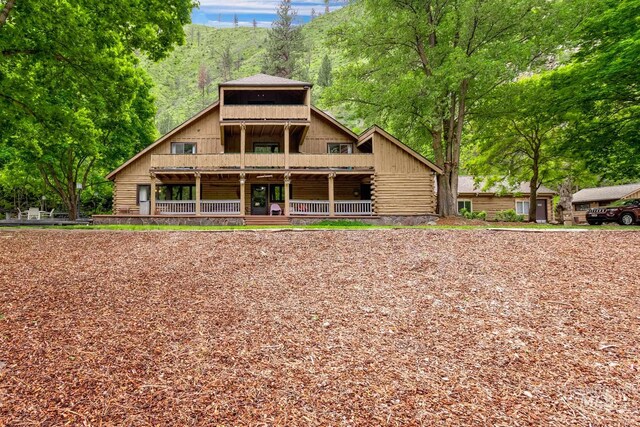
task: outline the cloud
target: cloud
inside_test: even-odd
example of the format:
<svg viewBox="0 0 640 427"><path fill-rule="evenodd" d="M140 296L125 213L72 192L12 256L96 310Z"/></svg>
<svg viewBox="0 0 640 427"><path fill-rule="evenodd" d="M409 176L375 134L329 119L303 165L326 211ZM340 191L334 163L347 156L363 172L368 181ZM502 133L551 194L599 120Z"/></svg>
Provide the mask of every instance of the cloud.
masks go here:
<svg viewBox="0 0 640 427"><path fill-rule="evenodd" d="M227 0L200 0L200 10L208 14L221 14L237 13L246 14L274 14L281 0L237 0L233 1ZM312 8L317 12L324 11L324 2L315 0L299 0L292 2L293 9L297 11L300 16L310 16ZM330 5L331 9L334 10L344 5L343 1L332 1Z"/></svg>

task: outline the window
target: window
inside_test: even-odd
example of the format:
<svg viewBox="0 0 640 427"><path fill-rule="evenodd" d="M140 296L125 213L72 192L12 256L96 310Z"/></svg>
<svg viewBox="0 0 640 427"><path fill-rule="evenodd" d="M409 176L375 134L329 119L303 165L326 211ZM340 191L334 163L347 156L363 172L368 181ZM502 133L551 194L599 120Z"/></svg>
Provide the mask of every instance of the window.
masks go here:
<svg viewBox="0 0 640 427"><path fill-rule="evenodd" d="M527 215L529 214L529 210L530 204L529 206L529 201L516 201L516 213L519 215Z"/></svg>
<svg viewBox="0 0 640 427"><path fill-rule="evenodd" d="M578 211L588 211L590 208L590 204L588 203L579 203L575 205L575 210Z"/></svg>
<svg viewBox="0 0 640 427"><path fill-rule="evenodd" d="M284 184L270 184L270 201L276 203L281 203L285 201L284 188ZM289 195L292 199L292 188L290 184L289 191Z"/></svg>
<svg viewBox="0 0 640 427"><path fill-rule="evenodd" d="M458 200L458 212L459 214L462 209L466 209L468 212L472 212L472 204L471 200Z"/></svg>
<svg viewBox="0 0 640 427"><path fill-rule="evenodd" d="M352 154L353 152L353 144L349 143L328 143L328 153L333 154Z"/></svg>
<svg viewBox="0 0 640 427"><path fill-rule="evenodd" d="M156 191L157 195L156 199L160 201L171 200L195 200L195 185L158 185Z"/></svg>
<svg viewBox="0 0 640 427"><path fill-rule="evenodd" d="M173 142L171 146L171 153L174 154L196 154L196 143L177 142Z"/></svg>
<svg viewBox="0 0 640 427"><path fill-rule="evenodd" d="M277 143L254 143L254 153L278 153L279 151L279 144Z"/></svg>
<svg viewBox="0 0 640 427"><path fill-rule="evenodd" d="M142 202L148 202L150 198L150 185L144 185L138 184L137 187L136 201L136 205L139 205L141 201Z"/></svg>

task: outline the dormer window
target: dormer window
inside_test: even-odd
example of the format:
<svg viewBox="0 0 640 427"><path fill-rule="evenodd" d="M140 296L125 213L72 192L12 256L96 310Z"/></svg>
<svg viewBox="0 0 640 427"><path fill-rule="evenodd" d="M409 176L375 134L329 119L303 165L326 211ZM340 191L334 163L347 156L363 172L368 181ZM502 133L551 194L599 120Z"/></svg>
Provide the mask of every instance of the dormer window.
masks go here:
<svg viewBox="0 0 640 427"><path fill-rule="evenodd" d="M175 142L171 144L171 154L196 154L196 143L184 142Z"/></svg>

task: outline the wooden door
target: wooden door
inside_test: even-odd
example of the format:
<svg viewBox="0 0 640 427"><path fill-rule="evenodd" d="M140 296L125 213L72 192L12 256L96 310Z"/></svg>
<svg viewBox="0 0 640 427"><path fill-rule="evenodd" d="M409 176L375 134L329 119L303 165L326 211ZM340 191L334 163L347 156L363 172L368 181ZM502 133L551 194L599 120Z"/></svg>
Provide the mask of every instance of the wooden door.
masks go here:
<svg viewBox="0 0 640 427"><path fill-rule="evenodd" d="M536 221L539 222L547 222L547 200L545 199L537 199L536 202Z"/></svg>

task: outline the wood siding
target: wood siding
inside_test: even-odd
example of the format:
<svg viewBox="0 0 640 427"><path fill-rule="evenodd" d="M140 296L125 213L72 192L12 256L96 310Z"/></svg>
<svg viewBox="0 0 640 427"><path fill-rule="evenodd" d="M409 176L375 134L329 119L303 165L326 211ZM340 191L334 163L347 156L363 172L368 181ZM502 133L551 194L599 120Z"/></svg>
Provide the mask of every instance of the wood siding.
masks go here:
<svg viewBox="0 0 640 427"><path fill-rule="evenodd" d="M496 196L492 194L463 194L458 195L458 201L466 200L470 200L472 204L472 212L479 212L483 211L487 213L487 220L495 220L498 212L511 209L516 211L516 201L529 201L528 195L518 196L519 197L509 196ZM547 222L551 222L553 219L552 205L553 199L549 196L539 196L536 198L547 200Z"/></svg>
<svg viewBox="0 0 640 427"><path fill-rule="evenodd" d="M432 173L409 174L381 173L376 173L372 187L374 207L376 214L381 215L423 215L429 213L434 213L436 209L436 201L434 191L434 177Z"/></svg>
<svg viewBox="0 0 640 427"><path fill-rule="evenodd" d="M255 120L274 119L309 120L309 107L304 105L224 105L221 109L223 120L234 119L251 119Z"/></svg>

